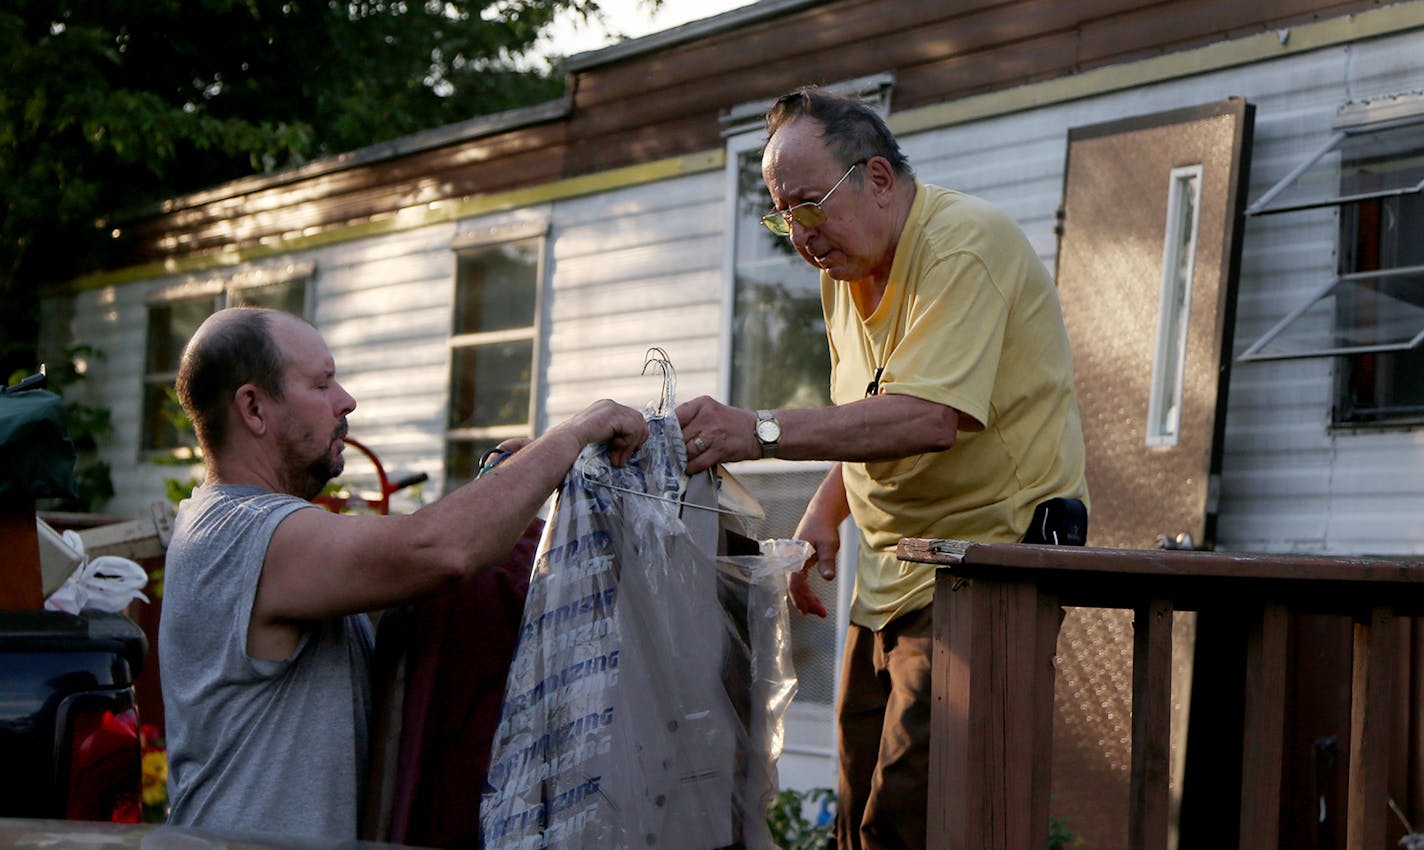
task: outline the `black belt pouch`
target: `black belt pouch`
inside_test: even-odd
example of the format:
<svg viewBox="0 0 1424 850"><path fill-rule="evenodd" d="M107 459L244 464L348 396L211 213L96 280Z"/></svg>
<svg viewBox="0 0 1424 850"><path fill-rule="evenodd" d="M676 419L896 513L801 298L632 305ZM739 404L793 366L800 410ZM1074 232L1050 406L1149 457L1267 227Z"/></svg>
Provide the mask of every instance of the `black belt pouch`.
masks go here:
<svg viewBox="0 0 1424 850"><path fill-rule="evenodd" d="M1081 546L1085 545L1088 522L1087 510L1083 501L1076 499L1055 498L1039 504L1034 511L1031 526L1021 542L1033 544Z"/></svg>

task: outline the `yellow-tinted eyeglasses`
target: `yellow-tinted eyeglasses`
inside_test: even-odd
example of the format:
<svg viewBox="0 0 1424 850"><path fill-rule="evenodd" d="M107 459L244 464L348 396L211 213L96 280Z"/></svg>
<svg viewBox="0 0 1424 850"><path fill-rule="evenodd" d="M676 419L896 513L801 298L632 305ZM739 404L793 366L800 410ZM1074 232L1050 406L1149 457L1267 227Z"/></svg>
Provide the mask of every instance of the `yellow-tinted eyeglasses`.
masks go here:
<svg viewBox="0 0 1424 850"><path fill-rule="evenodd" d="M831 196L848 177L855 168L865 164L866 160L861 160L852 164L845 173L819 201L806 201L783 210L775 210L761 217L762 224L776 236L790 237L792 220L804 227L818 227L829 218L822 207Z"/></svg>

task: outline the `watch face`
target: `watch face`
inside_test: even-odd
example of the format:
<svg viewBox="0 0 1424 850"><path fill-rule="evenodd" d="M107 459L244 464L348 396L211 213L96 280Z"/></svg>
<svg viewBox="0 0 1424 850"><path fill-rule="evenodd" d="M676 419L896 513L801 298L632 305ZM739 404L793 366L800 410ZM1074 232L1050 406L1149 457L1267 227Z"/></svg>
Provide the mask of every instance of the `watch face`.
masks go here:
<svg viewBox="0 0 1424 850"><path fill-rule="evenodd" d="M775 442L779 440L780 434L780 427L777 421L770 419L765 419L758 422L756 428L756 432L759 439L764 442Z"/></svg>

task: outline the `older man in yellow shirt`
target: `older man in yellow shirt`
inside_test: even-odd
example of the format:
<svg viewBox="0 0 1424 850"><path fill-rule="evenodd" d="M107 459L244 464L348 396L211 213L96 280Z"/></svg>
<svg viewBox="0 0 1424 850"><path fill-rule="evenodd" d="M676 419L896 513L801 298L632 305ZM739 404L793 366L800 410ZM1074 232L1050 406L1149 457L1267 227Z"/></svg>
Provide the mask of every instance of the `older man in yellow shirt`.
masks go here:
<svg viewBox="0 0 1424 850"><path fill-rule="evenodd" d="M801 612L826 615L807 578L811 567L833 579L842 520L852 515L860 534L855 591L837 711L840 773L837 830L840 848L925 847L929 724L932 566L900 563L894 552L901 537L959 538L985 542L1083 543L1087 505L1083 437L1073 389L1071 353L1053 281L1021 230L1007 215L978 198L919 182L881 117L857 101L808 87L785 95L768 114L762 174L776 207L762 221L821 271L822 302L830 346L832 407L810 410L743 411L701 396L678 408L693 473L722 462L768 457L836 461L805 511L795 536L813 543L815 555L791 581L791 599Z"/></svg>

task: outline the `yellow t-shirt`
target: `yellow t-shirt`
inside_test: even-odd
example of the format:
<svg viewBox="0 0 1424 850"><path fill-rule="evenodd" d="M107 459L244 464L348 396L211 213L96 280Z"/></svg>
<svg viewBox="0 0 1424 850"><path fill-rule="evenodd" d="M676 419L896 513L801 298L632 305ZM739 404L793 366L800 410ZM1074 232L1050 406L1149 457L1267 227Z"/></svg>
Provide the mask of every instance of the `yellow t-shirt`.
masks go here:
<svg viewBox="0 0 1424 850"><path fill-rule="evenodd" d="M1053 280L1015 221L981 199L917 182L916 195L894 257L887 289L874 313L863 317L847 284L822 275L821 288L832 361L832 401L840 405L862 399L877 368L883 366L880 392L905 394L955 408L961 415L961 428L952 449L885 462L842 464L845 489L861 538L852 622L877 630L895 618L931 603L935 567L898 561L895 548L902 537L951 538L988 542L1016 542L1024 536L1036 504L1053 497L1087 498L1082 431L1073 388L1071 353ZM965 430L964 415L985 426L979 433Z"/></svg>

